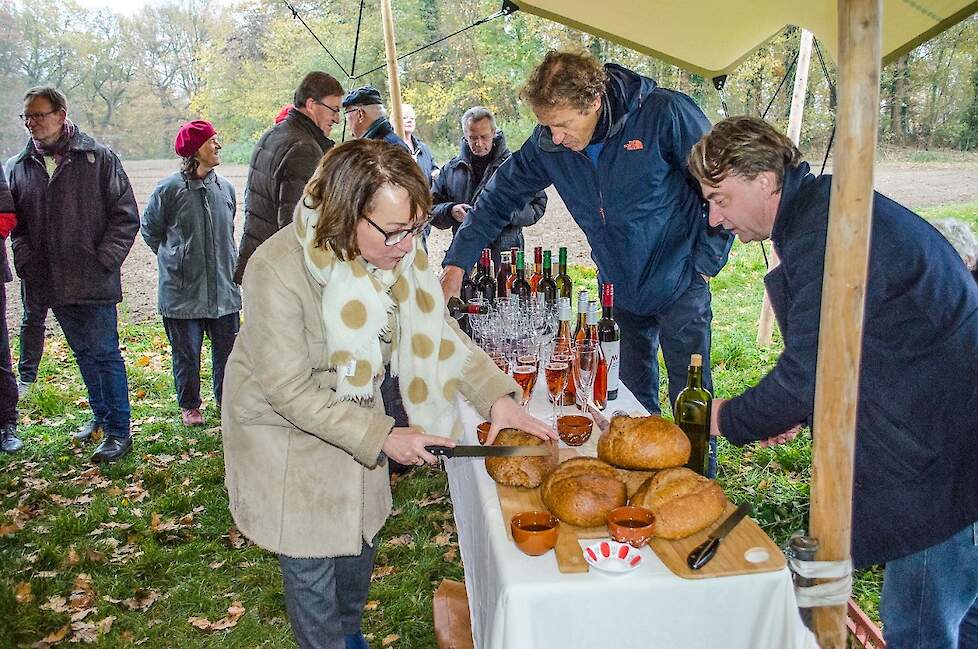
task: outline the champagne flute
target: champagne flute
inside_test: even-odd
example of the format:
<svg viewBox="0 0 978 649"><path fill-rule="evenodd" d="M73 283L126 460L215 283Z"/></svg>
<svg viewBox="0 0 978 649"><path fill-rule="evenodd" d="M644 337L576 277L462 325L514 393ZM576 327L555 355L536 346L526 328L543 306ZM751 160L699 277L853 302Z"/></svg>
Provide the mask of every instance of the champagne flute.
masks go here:
<svg viewBox="0 0 978 649"><path fill-rule="evenodd" d="M516 365L513 371L513 377L523 390L521 405L525 406L528 402L532 393L533 388L535 385L538 371L536 366L532 365Z"/></svg>
<svg viewBox="0 0 978 649"><path fill-rule="evenodd" d="M552 405L552 419L556 430L558 417L557 408L559 399L562 413L563 400L562 395L567 383L570 365L569 356L567 360L555 360L553 356L545 367L545 376L549 395Z"/></svg>
<svg viewBox="0 0 978 649"><path fill-rule="evenodd" d="M593 397L592 391L597 367L597 346L592 342L578 342L574 347L573 353L574 365L574 377L578 406L582 411L587 412L587 406Z"/></svg>

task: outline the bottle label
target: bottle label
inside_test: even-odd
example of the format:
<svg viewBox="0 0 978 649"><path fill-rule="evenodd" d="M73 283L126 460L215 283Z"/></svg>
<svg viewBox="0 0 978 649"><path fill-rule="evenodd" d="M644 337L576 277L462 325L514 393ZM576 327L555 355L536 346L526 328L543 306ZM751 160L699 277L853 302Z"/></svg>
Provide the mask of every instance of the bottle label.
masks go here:
<svg viewBox="0 0 978 649"><path fill-rule="evenodd" d="M619 384L620 352L620 341L612 341L610 342L601 342L600 345L606 361L608 369L608 378L607 387L609 394L618 390Z"/></svg>

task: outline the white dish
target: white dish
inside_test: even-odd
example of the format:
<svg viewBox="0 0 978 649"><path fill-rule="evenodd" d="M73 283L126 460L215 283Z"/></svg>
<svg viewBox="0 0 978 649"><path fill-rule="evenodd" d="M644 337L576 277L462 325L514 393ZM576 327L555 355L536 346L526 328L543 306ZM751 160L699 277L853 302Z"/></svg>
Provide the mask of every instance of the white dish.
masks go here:
<svg viewBox="0 0 978 649"><path fill-rule="evenodd" d="M642 557L639 550L627 544L623 544L612 540L603 540L586 547L583 552L584 558L589 565L602 572L615 575L624 574L632 571L642 563Z"/></svg>

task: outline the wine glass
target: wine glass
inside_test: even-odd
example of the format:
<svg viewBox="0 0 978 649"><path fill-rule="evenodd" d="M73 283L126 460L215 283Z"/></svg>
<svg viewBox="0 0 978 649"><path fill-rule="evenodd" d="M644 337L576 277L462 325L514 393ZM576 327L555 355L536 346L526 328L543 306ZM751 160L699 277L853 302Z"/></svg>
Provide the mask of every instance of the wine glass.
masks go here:
<svg viewBox="0 0 978 649"><path fill-rule="evenodd" d="M513 377L523 390L521 405L525 406L528 402L532 393L533 388L535 385L538 371L536 365L515 365L513 372Z"/></svg>
<svg viewBox="0 0 978 649"><path fill-rule="evenodd" d="M557 409L559 399L562 415L563 409L563 392L567 383L570 365L570 356L566 357L566 360L554 360L557 358L565 358L555 354L545 366L545 376L549 395L552 405L552 417L555 429L557 425L558 415Z"/></svg>
<svg viewBox="0 0 978 649"><path fill-rule="evenodd" d="M575 344L573 351L574 375L578 406L582 411L587 412L587 407L592 398L593 386L597 365L597 347L595 343L586 341Z"/></svg>

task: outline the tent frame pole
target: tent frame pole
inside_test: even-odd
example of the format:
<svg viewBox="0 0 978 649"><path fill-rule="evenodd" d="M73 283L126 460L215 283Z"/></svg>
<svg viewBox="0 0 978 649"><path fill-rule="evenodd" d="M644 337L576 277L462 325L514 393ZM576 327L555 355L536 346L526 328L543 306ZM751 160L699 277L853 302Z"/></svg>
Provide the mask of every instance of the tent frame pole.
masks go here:
<svg viewBox="0 0 978 649"><path fill-rule="evenodd" d="M882 0L839 0L839 80L838 145L834 162L823 281L816 381L810 522L812 534L820 543L816 559L828 562L850 558L854 443L873 199L873 177L879 113ZM815 633L822 649L843 649L846 645L846 604L815 608Z"/></svg>
<svg viewBox="0 0 978 649"><path fill-rule="evenodd" d="M400 88L394 27L390 0L380 0L389 87L391 120L392 126L399 137L404 140L405 136L402 117Z"/></svg>
<svg viewBox="0 0 978 649"><path fill-rule="evenodd" d="M799 144L806 97L813 43L813 33L806 29L802 29L788 125L787 135L797 147ZM765 289L758 326L757 345L763 349L771 345L773 336L774 316L773 310L767 290ZM772 246L770 255L768 273L779 265L779 258L776 251Z"/></svg>

